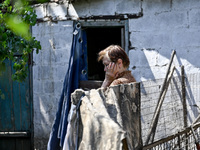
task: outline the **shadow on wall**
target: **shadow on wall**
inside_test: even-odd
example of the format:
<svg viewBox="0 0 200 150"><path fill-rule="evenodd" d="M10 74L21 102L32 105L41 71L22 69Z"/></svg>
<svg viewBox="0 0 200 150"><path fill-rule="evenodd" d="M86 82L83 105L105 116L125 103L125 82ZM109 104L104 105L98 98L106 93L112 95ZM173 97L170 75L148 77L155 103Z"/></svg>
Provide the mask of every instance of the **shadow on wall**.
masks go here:
<svg viewBox="0 0 200 150"><path fill-rule="evenodd" d="M186 74L185 79L185 83L186 91L185 96L187 103L186 101L187 105L187 109L188 115L187 113L188 120L188 122L189 120L188 125L192 123L199 114L199 105L198 107L197 102L198 98L194 90L195 89L194 86L195 86L192 82L192 80L194 80L193 75L189 77L188 78ZM180 98L182 105L183 103L182 89L181 86L182 86L181 81L182 83L181 79L181 75L179 73L178 78L180 80L175 80L173 77L172 82L172 84L174 84L177 94L178 92L179 100Z"/></svg>
<svg viewBox="0 0 200 150"><path fill-rule="evenodd" d="M184 66L185 70L184 69L185 77L186 96L187 107L188 113L188 125L192 123L199 114L199 108L198 99L199 99L197 90L198 90L199 81L197 75L198 77L198 73L200 71L200 67L198 61L197 61L199 58L198 52L199 54L199 49L194 47L192 48L178 49L176 51L176 56L174 60L174 64L177 69L176 70L176 74L174 75L179 77L179 82L181 82L181 66ZM164 52L162 50L159 54L163 56L166 56ZM179 94L182 98L182 91L179 91ZM167 55L168 59L170 58L169 54Z"/></svg>
<svg viewBox="0 0 200 150"><path fill-rule="evenodd" d="M164 78L166 73L170 58L173 50L167 49L144 49L146 48L139 50L130 50L129 54L130 62L131 60L130 69L130 70L134 71L132 72L136 79L137 81L156 80L154 79ZM197 60L199 59L198 52L199 54L198 49L190 49L192 50L187 49L183 50L179 49L181 50L176 50L176 54L174 58L173 64L176 68L176 74L174 75L180 75L181 66L184 65L187 74L199 72L200 70L200 66Z"/></svg>
<svg viewBox="0 0 200 150"><path fill-rule="evenodd" d="M199 106L200 108L199 100L200 96L199 98L199 89L200 91L199 86L200 88L199 84L200 84L198 79L196 77L199 75L197 74L192 74L190 75L186 75L186 98L188 105L188 117L189 117L188 119L189 123L193 123L196 119L199 114L200 116L199 112L200 112Z"/></svg>
<svg viewBox="0 0 200 150"><path fill-rule="evenodd" d="M176 67L176 71L174 73L174 78L176 75L179 79L180 80L176 81L172 79L171 83L175 85L176 90L181 101L182 101L182 91L180 87L178 86L181 86L181 66L185 66L186 74L185 85L186 83L186 97L188 113L188 123L192 123L194 120L199 114L198 94L197 92L198 88L196 85L197 83L199 86L199 81L196 81L198 77L194 77L190 74L195 73L196 76L196 74L199 70L198 57L198 49L190 49L192 50L187 49L183 50L179 49L181 50L176 50L176 54L173 61L173 65ZM133 50L129 52L130 62L131 60L130 69L131 70L133 70L133 74L138 82L141 81L145 80L143 81L149 80L154 81L157 79L161 79L165 77L170 60L172 50L162 49L157 50L153 49L144 49L140 50ZM140 91L145 95L146 93L145 88Z"/></svg>

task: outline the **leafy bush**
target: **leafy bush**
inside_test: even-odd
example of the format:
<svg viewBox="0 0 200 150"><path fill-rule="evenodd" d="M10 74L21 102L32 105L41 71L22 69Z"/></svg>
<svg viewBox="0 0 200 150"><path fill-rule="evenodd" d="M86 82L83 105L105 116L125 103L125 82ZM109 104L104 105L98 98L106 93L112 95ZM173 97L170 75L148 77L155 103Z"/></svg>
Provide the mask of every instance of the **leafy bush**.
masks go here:
<svg viewBox="0 0 200 150"><path fill-rule="evenodd" d="M38 53L41 48L40 42L35 39L35 37L32 37L30 31L30 26L34 26L35 25L37 20L36 17L37 17L35 12L33 8L25 1L19 0L15 1L5 0L4 2L0 4L0 25L1 23L0 30L0 73L5 70L5 65L3 60L8 59L14 62L14 67L15 71L13 75L12 76L13 80L20 81L24 81L27 76L28 71L28 66L27 64L30 58L30 55L34 49Z"/></svg>

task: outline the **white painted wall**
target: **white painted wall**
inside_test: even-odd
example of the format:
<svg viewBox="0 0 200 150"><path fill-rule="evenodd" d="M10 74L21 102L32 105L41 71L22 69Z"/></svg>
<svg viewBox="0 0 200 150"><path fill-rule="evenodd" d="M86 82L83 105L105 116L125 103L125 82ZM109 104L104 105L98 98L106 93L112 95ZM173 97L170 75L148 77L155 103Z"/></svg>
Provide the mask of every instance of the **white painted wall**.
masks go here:
<svg viewBox="0 0 200 150"><path fill-rule="evenodd" d="M130 44L129 54L131 65L130 63L130 68L137 81L141 81L164 78L167 67L172 50L176 50L177 54L173 63L177 69L176 73L180 74L180 65L184 65L187 74L200 72L200 64L199 62L200 52L200 0L195 0L128 0L77 0L73 5L79 17L85 17L101 15L129 14L136 14L143 11L143 16L136 19L129 19ZM34 52L33 79L34 115L34 127L35 149L46 149L46 145L57 108L58 99L59 99L65 74L68 66L68 61L72 38L73 21L68 20L67 11L68 3L63 3L59 4L55 3L48 3L50 4L37 5L35 8L39 19L44 21L33 27L32 31L33 35L41 42L42 49L37 56ZM58 21L53 23L49 20Z"/></svg>

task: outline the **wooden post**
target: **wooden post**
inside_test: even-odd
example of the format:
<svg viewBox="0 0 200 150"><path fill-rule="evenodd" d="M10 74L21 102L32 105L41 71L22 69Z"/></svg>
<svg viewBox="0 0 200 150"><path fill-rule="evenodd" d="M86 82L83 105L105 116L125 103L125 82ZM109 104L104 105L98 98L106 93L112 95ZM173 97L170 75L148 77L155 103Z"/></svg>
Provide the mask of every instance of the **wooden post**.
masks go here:
<svg viewBox="0 0 200 150"><path fill-rule="evenodd" d="M183 111L184 123L184 127L185 127L189 126L187 124L187 109L186 98L186 94L185 81L184 66L181 66L181 76L182 90L182 95L183 107Z"/></svg>
<svg viewBox="0 0 200 150"><path fill-rule="evenodd" d="M186 128L188 126L187 121L187 111L186 96L186 92L185 79L184 66L181 66L181 78L182 92L182 97L183 111L183 115L184 127ZM188 137L186 132L185 137L186 135L186 140L185 149L188 150Z"/></svg>
<svg viewBox="0 0 200 150"><path fill-rule="evenodd" d="M147 138L145 144L146 145L147 145L151 137L152 134L152 143L155 135L155 133L157 124L161 108L162 105L166 94L167 92L168 87L170 82L173 75L173 73L175 69L175 67L173 67L173 68L170 74L169 73L169 78L167 77L168 80L165 80L168 82L166 82L164 91L162 93L161 97L158 102L157 108L156 108L152 122L150 128L149 132L147 136Z"/></svg>
<svg viewBox="0 0 200 150"><path fill-rule="evenodd" d="M196 124L200 118L200 113L198 116L192 124Z"/></svg>
<svg viewBox="0 0 200 150"><path fill-rule="evenodd" d="M198 138L195 134L193 127L193 125L191 125L191 129L193 136L194 137L197 150L200 150L200 146Z"/></svg>
<svg viewBox="0 0 200 150"><path fill-rule="evenodd" d="M155 127L157 124L160 111L165 95L167 91L168 85L166 84L169 84L170 80L171 77L168 77L170 73L170 76L172 76L173 72L175 68L175 66L171 72L171 75L170 72L171 66L173 61L174 55L175 57L176 52L174 49L173 52L172 52L170 60L167 71L163 84L159 97L157 105L155 109L154 116L153 114L153 119L151 124L149 132L147 136L147 138L145 144L145 145L148 144L149 141L151 137L152 132L153 133L152 138L152 143L155 135L156 127Z"/></svg>
<svg viewBox="0 0 200 150"><path fill-rule="evenodd" d="M143 146L143 150L155 149L155 147L159 146L157 145L162 145L162 144L170 141L176 138L178 138L179 135L180 137L179 136L180 140L180 146L181 148L181 143L183 136L184 138L186 133L190 135L191 133L191 127L188 127L184 129L183 130L178 132L179 133L173 134L172 135L165 138L159 140L148 145ZM196 124L193 125L194 130L200 127L200 123L198 123ZM178 146L178 142L175 146L174 148L173 146L170 150L172 149L173 150L177 148L175 147Z"/></svg>
<svg viewBox="0 0 200 150"><path fill-rule="evenodd" d="M166 87L166 85L169 73L170 73L170 69L173 61L174 55L175 57L176 52L174 49L171 55L170 61L168 66L166 74L162 87L159 97L159 101L160 100ZM158 106L158 102L156 108L156 110Z"/></svg>
<svg viewBox="0 0 200 150"><path fill-rule="evenodd" d="M177 136L178 140L178 145L179 149L181 149L180 138L181 135L179 135Z"/></svg>

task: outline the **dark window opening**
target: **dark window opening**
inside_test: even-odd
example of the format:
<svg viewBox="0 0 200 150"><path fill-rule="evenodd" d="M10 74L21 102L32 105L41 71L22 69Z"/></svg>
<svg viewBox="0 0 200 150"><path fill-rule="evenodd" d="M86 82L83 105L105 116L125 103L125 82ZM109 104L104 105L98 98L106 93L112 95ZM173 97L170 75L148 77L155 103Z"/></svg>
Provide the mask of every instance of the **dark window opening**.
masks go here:
<svg viewBox="0 0 200 150"><path fill-rule="evenodd" d="M97 60L99 51L100 51L112 44L120 45L121 47L121 27L104 27L100 28L88 28L84 30L86 30L87 38L87 45L88 63L88 80L99 80L103 81L105 76L104 67L102 64L102 62L98 62Z"/></svg>

